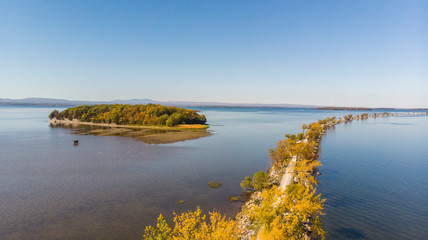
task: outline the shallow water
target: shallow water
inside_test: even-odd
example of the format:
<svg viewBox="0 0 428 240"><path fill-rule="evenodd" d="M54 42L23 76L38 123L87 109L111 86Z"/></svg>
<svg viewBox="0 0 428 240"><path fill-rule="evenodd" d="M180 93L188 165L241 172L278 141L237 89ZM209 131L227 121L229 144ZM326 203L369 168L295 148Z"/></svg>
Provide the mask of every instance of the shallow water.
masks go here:
<svg viewBox="0 0 428 240"><path fill-rule="evenodd" d="M180 212L200 206L205 211L215 209L232 217L239 210L242 203L237 202L231 203L226 200L227 195L237 194L241 192L239 183L243 178L261 170L267 170L270 165L268 149L273 148L278 140L283 139L285 133L298 133L301 125L322 118L334 116L344 116L346 112L291 109L211 108L199 108L207 117L213 135L209 137L188 141L162 145L150 145L132 138L110 136L70 135L70 129L49 127L47 116L54 108L22 107L9 107L1 106L0 111L0 195L0 239L141 239L145 226L154 224L160 212L169 220L172 216L172 211ZM224 184L215 190L208 186L208 181L218 181ZM408 125L389 125L392 129ZM77 147L72 145L75 139L80 140ZM409 122L395 121L397 123L412 123L409 117ZM333 173L337 167L329 168ZM178 204L181 199L186 204ZM326 169L323 176L328 177ZM323 152L328 152L328 146Z"/></svg>
<svg viewBox="0 0 428 240"><path fill-rule="evenodd" d="M428 221L428 117L411 117L407 116L372 119L339 125L335 129L328 131L322 141L320 159L322 163L319 190L327 200L325 204L325 214L323 221L327 234L327 239L428 239L427 229Z"/></svg>

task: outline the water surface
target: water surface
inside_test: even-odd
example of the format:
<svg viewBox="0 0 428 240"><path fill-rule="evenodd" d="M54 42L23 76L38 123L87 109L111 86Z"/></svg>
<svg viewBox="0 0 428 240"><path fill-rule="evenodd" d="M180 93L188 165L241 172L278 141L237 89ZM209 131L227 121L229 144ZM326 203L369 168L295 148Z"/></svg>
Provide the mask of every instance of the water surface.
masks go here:
<svg viewBox="0 0 428 240"><path fill-rule="evenodd" d="M319 190L327 200L325 204L325 214L323 221L327 234L327 239L428 239L428 234L426 230L428 223L428 117L405 116L407 117L393 117L373 119L338 125L335 129L328 131L321 143L321 151L320 159L322 163Z"/></svg>
<svg viewBox="0 0 428 240"><path fill-rule="evenodd" d="M226 200L227 195L237 194L241 192L239 183L245 176L249 176L260 170L267 170L270 165L268 149L273 148L278 140L283 139L285 133L298 133L303 123L309 123L321 118L344 115L348 112L334 111L320 111L304 109L199 108L207 117L213 136L189 141L160 145L147 144L133 138L109 136L74 135L67 129L49 127L48 115L54 108L0 106L0 239L141 239L145 226L155 224L157 216L162 213L167 219L171 219L173 211L180 212L200 206L205 211L217 209L222 213L232 216L239 211L242 203L237 202L231 203ZM208 181L219 181L224 184L216 190L208 187ZM340 167L330 168L327 162L322 177L328 178L328 171L339 171ZM412 127L413 125L389 125L392 132L395 127ZM75 139L79 140L79 146L72 146ZM326 146L322 153L331 152ZM384 144L383 149L388 149L392 146ZM181 199L187 204L177 204ZM410 121L403 123L415 124ZM408 140L413 143L417 140Z"/></svg>

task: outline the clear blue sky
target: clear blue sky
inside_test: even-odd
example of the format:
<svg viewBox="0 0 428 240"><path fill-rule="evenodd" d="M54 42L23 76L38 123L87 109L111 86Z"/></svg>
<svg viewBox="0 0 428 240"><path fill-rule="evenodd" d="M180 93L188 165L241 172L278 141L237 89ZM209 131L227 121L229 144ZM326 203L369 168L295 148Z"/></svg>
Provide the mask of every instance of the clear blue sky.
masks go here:
<svg viewBox="0 0 428 240"><path fill-rule="evenodd" d="M428 0L381 1L200 1L60 1L8 1L0 0L0 98L48 97L81 100L103 100L145 98L160 100L206 101L246 103L281 103L381 107L428 107Z"/></svg>

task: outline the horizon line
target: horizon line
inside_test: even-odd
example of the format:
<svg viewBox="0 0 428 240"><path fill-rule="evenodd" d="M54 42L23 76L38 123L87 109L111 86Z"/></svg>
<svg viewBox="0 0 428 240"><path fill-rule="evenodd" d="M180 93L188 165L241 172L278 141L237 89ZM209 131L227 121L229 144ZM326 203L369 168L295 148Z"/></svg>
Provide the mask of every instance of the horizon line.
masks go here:
<svg viewBox="0 0 428 240"><path fill-rule="evenodd" d="M326 110L334 110L338 108L342 110L362 110L391 109L420 110L428 110L428 107L376 107L372 107L338 106L310 104L280 103L247 103L225 102L216 102L212 101L208 102L188 101L160 100L155 100L146 98L144 99L134 99L95 100L73 100L53 98L35 97L29 97L20 99L6 98L0 98L0 105L28 105L51 106L72 106L80 104L147 104L151 103L156 104L167 104L184 106L203 107L248 107L263 108L267 107L288 108L313 108L315 109L322 108Z"/></svg>

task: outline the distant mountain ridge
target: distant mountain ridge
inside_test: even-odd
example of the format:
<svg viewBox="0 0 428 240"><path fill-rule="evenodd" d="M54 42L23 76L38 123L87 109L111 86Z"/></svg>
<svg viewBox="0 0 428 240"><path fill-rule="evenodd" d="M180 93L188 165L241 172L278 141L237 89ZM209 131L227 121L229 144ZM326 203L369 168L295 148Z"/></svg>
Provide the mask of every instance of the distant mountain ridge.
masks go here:
<svg viewBox="0 0 428 240"><path fill-rule="evenodd" d="M49 106L68 106L83 105L106 104L149 104L147 103L159 104L167 106L178 106L199 107L203 107L207 106L212 107L266 107L289 108L316 108L322 106L314 105L288 104L270 104L248 103L232 103L210 102L201 102L179 101L158 101L150 99L134 99L124 100L118 99L110 101L93 101L71 100L62 99L46 98L32 98L16 99L0 98L0 105L26 105Z"/></svg>

